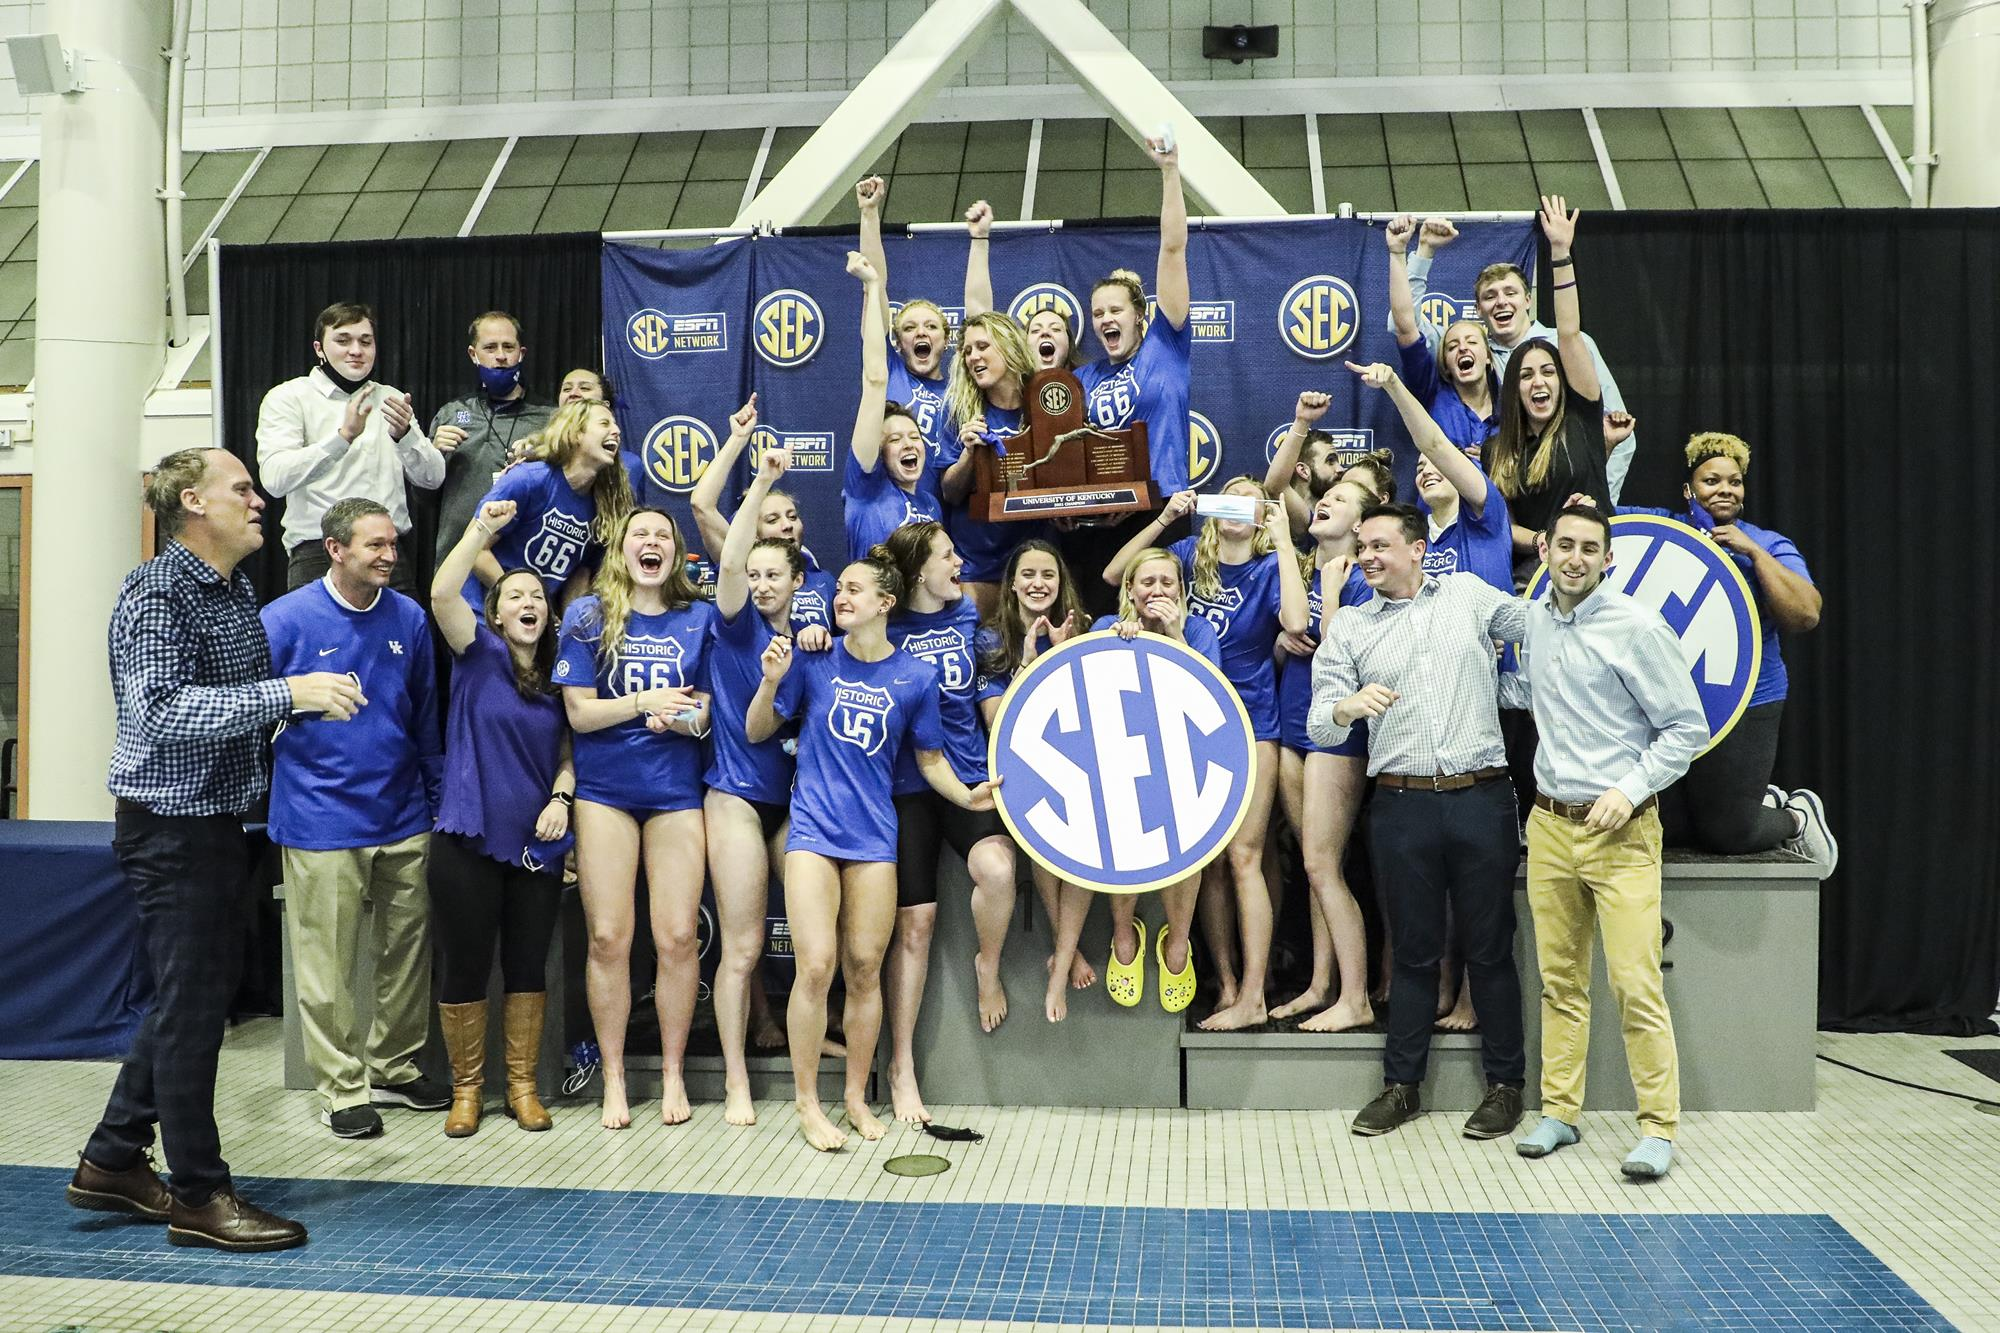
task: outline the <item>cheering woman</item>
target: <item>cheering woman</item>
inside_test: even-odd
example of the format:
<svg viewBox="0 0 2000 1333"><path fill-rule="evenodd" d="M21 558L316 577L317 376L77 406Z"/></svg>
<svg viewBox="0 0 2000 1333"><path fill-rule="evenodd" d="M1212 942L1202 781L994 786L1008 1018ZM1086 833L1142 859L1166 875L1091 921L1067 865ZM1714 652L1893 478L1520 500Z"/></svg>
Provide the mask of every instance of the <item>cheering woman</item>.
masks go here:
<svg viewBox="0 0 2000 1333"><path fill-rule="evenodd" d="M799 724L797 777L786 844L786 904L797 968L789 1003L788 1028L801 1133L814 1148L828 1152L844 1146L847 1136L828 1119L818 1097L818 1067L826 1029L827 997L837 959L845 985L846 1115L863 1139L880 1139L887 1129L867 1105L867 1089L882 1015L881 964L896 922L898 823L894 795L896 760L907 747L926 782L964 811L992 811L992 783L966 787L943 752L945 733L939 717L940 687L935 669L890 644L887 619L904 595L903 578L885 551L844 567L837 584L833 618L841 636L825 654L796 654L785 638L773 638L762 656L763 678L747 709L745 735L752 744L769 740L788 719Z"/></svg>
<svg viewBox="0 0 2000 1333"><path fill-rule="evenodd" d="M919 422L906 405L888 400L889 358L883 323L885 303L880 273L858 252L849 252L846 271L862 281L862 389L842 489L846 534L850 555L863 556L905 522L940 519L942 511L933 488L923 484L928 464L928 443Z"/></svg>
<svg viewBox="0 0 2000 1333"><path fill-rule="evenodd" d="M585 547L593 540L609 547L633 505L632 491L620 457L620 431L611 408L602 402L579 401L557 409L544 429L531 439L529 460L504 470L484 499L514 503L516 516L490 550L481 550L462 589L469 606L479 608L503 569L527 567L542 577L548 597L555 603L571 580L573 592L582 589Z"/></svg>
<svg viewBox="0 0 2000 1333"><path fill-rule="evenodd" d="M1497 430L1495 415L1496 385L1487 327L1478 319L1456 319L1447 325L1437 354L1420 331L1409 275L1407 249L1414 234L1422 256L1429 255L1433 238L1447 242L1457 234L1449 220L1429 219L1419 230L1413 216L1404 213L1390 221L1383 231L1389 257L1389 301L1392 327L1400 350L1404 378L1412 394L1453 444L1476 455Z"/></svg>
<svg viewBox="0 0 2000 1333"><path fill-rule="evenodd" d="M490 975L497 942L504 987L508 1112L523 1130L548 1130L552 1122L537 1093L537 1067L545 1008L546 964L559 909L561 882L559 869L575 786L567 726L552 682L556 642L545 584L533 570L515 568L502 575L486 595L483 619L466 604L462 591L477 556L487 552L518 514L512 501L487 501L437 569L430 600L440 633L454 657L443 792L427 864L440 973L440 1019L452 1068L454 1098L443 1129L447 1136L466 1137L477 1131L482 1109Z"/></svg>
<svg viewBox="0 0 2000 1333"><path fill-rule="evenodd" d="M803 583L790 597L791 626L796 632L810 626L829 627L833 577L822 569L805 543L804 525L794 495L773 485L759 492L761 499L751 511L755 516L754 537L795 544L805 571ZM719 562L730 526L720 509L722 494L758 424L757 394L752 393L749 400L730 419L730 428L714 459L704 468L690 496L690 507L699 533L710 558ZM741 504L751 504L747 492Z"/></svg>
<svg viewBox="0 0 2000 1333"><path fill-rule="evenodd" d="M998 613L987 619L981 631L977 694L984 719L990 729L1012 679L1041 654L1082 632L1088 620L1072 576L1053 544L1035 538L1015 548L1007 563ZM1092 895L1088 889L1062 881L1039 863L1030 867L1037 892L1051 929L1054 949L1048 961L1049 979L1045 997L1045 1016L1050 1023L1066 1018L1068 989L1086 989L1096 981L1096 972L1077 949Z"/></svg>
<svg viewBox="0 0 2000 1333"><path fill-rule="evenodd" d="M965 563L963 577L966 590L982 616L991 614L997 605L1001 580L1008 555L1017 543L1039 536L1042 524L1033 521L991 522L966 508L981 451L1006 448L1005 441L1025 430L1026 383L1036 370L1020 325L1009 314L989 312L968 318L961 328L946 401L953 433L947 447L950 462L939 478L939 493L946 505L948 530Z"/></svg>
<svg viewBox="0 0 2000 1333"><path fill-rule="evenodd" d="M577 784L575 813L582 898L589 940L585 987L602 1057L604 1127L618 1130L631 1124L623 1053L631 1003L630 952L635 929L636 877L643 854L657 960L655 987L662 1051L662 1122L675 1125L690 1118L682 1066L697 987L696 924L704 870L702 737L709 731L706 656L715 607L699 597L686 572L680 529L664 512L642 508L631 513L606 554L592 593L573 602L564 618L556 672L574 737Z"/></svg>

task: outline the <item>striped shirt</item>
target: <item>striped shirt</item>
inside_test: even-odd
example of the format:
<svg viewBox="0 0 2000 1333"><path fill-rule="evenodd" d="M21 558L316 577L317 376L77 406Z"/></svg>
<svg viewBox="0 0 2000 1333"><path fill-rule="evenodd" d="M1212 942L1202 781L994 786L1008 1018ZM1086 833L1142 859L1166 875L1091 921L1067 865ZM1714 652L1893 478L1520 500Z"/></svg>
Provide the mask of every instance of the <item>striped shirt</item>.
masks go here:
<svg viewBox="0 0 2000 1333"><path fill-rule="evenodd" d="M1521 672L1530 688L1539 737L1534 769L1539 790L1556 801L1590 804L1615 786L1635 807L1682 777L1710 734L1679 638L1657 612L1618 591L1600 585L1568 614L1559 611L1551 594L1532 604L1526 619Z"/></svg>
<svg viewBox="0 0 2000 1333"><path fill-rule="evenodd" d="M1368 774L1453 775L1504 765L1505 753L1498 717L1496 640L1517 643L1522 633L1528 603L1503 593L1472 573L1451 573L1442 577L1426 576L1413 598L1390 599L1377 592L1368 602L1337 610L1314 657L1308 732L1314 744L1330 748L1345 742L1351 729L1335 722L1334 707L1366 683L1382 684L1400 695L1381 718L1368 722Z"/></svg>
<svg viewBox="0 0 2000 1333"><path fill-rule="evenodd" d="M111 681L116 705L116 741L107 784L111 793L163 816L242 815L266 793L269 776L266 744L271 727L288 715L292 698L285 680L272 677L269 650L251 580L240 568L226 578L180 543L169 541L159 554L127 575L114 608L108 633Z"/></svg>

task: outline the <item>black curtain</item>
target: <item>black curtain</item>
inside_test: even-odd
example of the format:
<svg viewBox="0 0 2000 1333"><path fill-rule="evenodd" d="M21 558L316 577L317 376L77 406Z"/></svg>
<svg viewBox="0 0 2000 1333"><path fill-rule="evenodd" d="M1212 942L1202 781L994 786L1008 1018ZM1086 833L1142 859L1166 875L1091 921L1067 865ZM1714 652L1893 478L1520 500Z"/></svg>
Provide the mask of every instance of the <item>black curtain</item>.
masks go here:
<svg viewBox="0 0 2000 1333"><path fill-rule="evenodd" d="M504 309L522 321L528 392L550 400L568 369L601 366L600 237L595 233L223 247L220 267L221 395L225 445L257 472L255 430L259 403L271 386L311 369L314 316L336 300L364 301L377 312L377 378L412 395L419 423L427 426L440 405L478 388L466 350L468 321L488 309ZM410 489L413 537L402 556L414 565L420 587L427 587L433 563L437 493ZM286 555L278 539L283 503L273 499L264 523L268 541L250 570L265 600L284 592Z"/></svg>
<svg viewBox="0 0 2000 1333"><path fill-rule="evenodd" d="M1682 445L1695 430L1729 430L1753 446L1745 518L1795 539L1825 600L1819 628L1783 641L1791 682L1775 782L1819 790L1840 843L1841 863L1822 897L1820 1016L1825 1027L1966 1033L1983 1030L2000 988L2000 772L1993 663L2000 654L2000 539L1992 513L2000 494L2000 369L2000 212L1855 210L1816 212L1597 213L1583 220L1576 251L1584 315L1639 422L1641 448L1624 491L1625 503L1681 505Z"/></svg>

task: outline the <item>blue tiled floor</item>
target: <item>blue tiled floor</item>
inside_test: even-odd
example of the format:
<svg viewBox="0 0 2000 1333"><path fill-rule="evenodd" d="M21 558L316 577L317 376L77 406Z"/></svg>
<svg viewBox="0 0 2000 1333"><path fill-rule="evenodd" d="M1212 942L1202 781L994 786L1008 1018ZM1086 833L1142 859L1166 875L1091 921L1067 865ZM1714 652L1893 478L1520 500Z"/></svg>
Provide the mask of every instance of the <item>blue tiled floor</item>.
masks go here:
<svg viewBox="0 0 2000 1333"><path fill-rule="evenodd" d="M267 1206L308 1220L314 1241L300 1252L242 1257L168 1247L161 1229L70 1210L62 1200L63 1170L0 1166L0 1271L28 1276L863 1316L1131 1324L1489 1330L1806 1330L1949 1329L1950 1325L1837 1224L1822 1216L1746 1214L1662 1216L1185 1210L1018 1205L856 1203L832 1200L305 1180L244 1181L245 1192Z"/></svg>

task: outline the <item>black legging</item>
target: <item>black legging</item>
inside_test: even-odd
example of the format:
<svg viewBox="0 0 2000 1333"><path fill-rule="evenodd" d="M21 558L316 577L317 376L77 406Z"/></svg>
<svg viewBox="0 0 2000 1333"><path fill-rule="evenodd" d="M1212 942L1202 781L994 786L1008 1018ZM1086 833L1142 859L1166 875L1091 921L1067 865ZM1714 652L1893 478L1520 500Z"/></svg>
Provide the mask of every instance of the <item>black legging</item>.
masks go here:
<svg viewBox="0 0 2000 1333"><path fill-rule="evenodd" d="M559 872L532 872L482 855L461 835L438 833L431 838L428 868L433 930L440 961L442 1002L451 1005L485 1000L497 940L506 994L540 992L546 989L546 963L559 912L561 881Z"/></svg>
<svg viewBox="0 0 2000 1333"><path fill-rule="evenodd" d="M1772 849L1795 834L1795 823L1789 811L1762 804L1773 771L1783 700L1749 708L1724 740L1693 763L1685 777L1662 795L1661 808L1664 838L1669 845L1694 848L1718 855L1740 855Z"/></svg>

